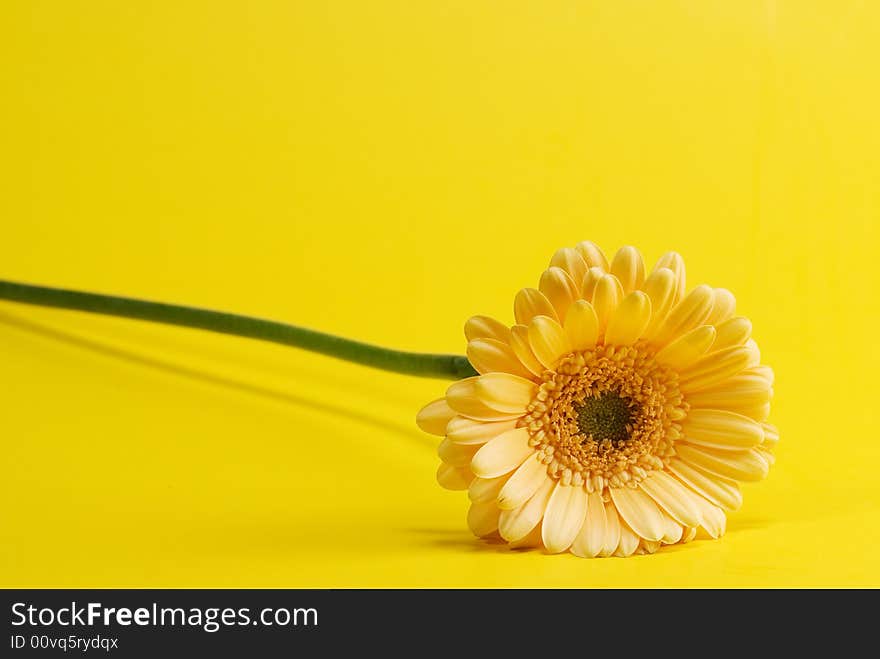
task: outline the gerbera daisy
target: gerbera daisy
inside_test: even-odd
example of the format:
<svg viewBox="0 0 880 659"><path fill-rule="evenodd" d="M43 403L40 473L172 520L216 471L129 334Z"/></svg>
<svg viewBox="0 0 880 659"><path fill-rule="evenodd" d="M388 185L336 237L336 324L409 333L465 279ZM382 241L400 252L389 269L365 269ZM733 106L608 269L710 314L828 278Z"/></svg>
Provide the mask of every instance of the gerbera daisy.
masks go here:
<svg viewBox="0 0 880 659"><path fill-rule="evenodd" d="M686 293L684 262L676 252L664 254L647 277L642 256L635 247L622 247L610 263L592 241L556 251L537 288L521 289L514 301L515 324L511 327L486 316L474 316L465 325L468 358L479 375L461 380L420 411L416 421L424 431L444 437L439 446L438 482L447 489L469 491L468 527L479 537L499 537L513 546L542 546L552 553L567 551L585 557L652 553L662 545L687 542L700 533L715 539L725 532L726 512L738 509L742 500L738 482L760 480L767 475L779 433L768 421L774 372L762 364L749 319L735 315L735 298L728 290L701 285Z"/></svg>

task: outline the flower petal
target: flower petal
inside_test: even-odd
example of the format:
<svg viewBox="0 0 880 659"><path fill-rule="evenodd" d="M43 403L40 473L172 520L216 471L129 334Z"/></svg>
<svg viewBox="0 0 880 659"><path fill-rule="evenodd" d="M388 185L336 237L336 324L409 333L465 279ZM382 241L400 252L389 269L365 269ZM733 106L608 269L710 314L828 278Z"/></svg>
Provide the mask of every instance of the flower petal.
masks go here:
<svg viewBox="0 0 880 659"><path fill-rule="evenodd" d="M775 425L767 423L761 423L764 434L764 438L762 442L762 446L772 449L776 446L779 440L779 433L778 429Z"/></svg>
<svg viewBox="0 0 880 659"><path fill-rule="evenodd" d="M605 328L618 305L623 297L623 290L621 284L614 275L606 274L597 282L592 299L592 303L598 317L600 329L600 333L604 332Z"/></svg>
<svg viewBox="0 0 880 659"><path fill-rule="evenodd" d="M550 266L558 267L565 271L570 276L573 281L579 284L582 282L584 276L589 268L583 257L576 249L565 247L556 251L550 261Z"/></svg>
<svg viewBox="0 0 880 659"><path fill-rule="evenodd" d="M658 345L664 345L694 328L704 324L713 309L715 291L707 285L700 285L694 289L680 302L671 310L667 318L652 340Z"/></svg>
<svg viewBox="0 0 880 659"><path fill-rule="evenodd" d="M565 270L554 266L546 270L540 278L539 289L551 303L558 319L564 319L567 312L572 303L580 297L580 288Z"/></svg>
<svg viewBox="0 0 880 659"><path fill-rule="evenodd" d="M461 468L452 466L441 462L436 473L436 478L438 482L444 489L453 490L467 490L474 477L473 473L467 468Z"/></svg>
<svg viewBox="0 0 880 659"><path fill-rule="evenodd" d="M449 406L460 415L476 420L493 422L518 418L522 414L506 413L489 407L482 402L477 395L476 385L478 378L483 376L475 376L460 380L450 385L446 392L446 401Z"/></svg>
<svg viewBox="0 0 880 659"><path fill-rule="evenodd" d="M540 377L546 369L537 359L534 354L529 343L528 336L528 327L524 325L514 325L511 329L512 334L511 345L514 352L520 361L534 376Z"/></svg>
<svg viewBox="0 0 880 659"><path fill-rule="evenodd" d="M682 460L707 472L730 479L742 481L758 481L766 478L769 470L769 463L754 449L743 451L719 451L680 443L676 445L676 451Z"/></svg>
<svg viewBox="0 0 880 659"><path fill-rule="evenodd" d="M679 371L693 364L709 350L716 338L716 329L711 325L703 325L686 333L668 344L656 354L655 359L660 363Z"/></svg>
<svg viewBox="0 0 880 659"><path fill-rule="evenodd" d="M663 536L664 527L660 511L653 499L641 490L628 487L617 488L611 487L610 492L611 497L622 519L640 536L648 540L657 541Z"/></svg>
<svg viewBox="0 0 880 659"><path fill-rule="evenodd" d="M581 287L581 297L588 301L592 301L597 284L606 275L605 271L598 267L594 267L589 269L586 275L584 276Z"/></svg>
<svg viewBox="0 0 880 659"><path fill-rule="evenodd" d="M498 528L498 523L500 514L500 510L496 507L492 501L487 503L472 503L469 509L467 517L467 524L472 533L478 537L483 537L493 534Z"/></svg>
<svg viewBox="0 0 880 659"><path fill-rule="evenodd" d="M605 508L601 496L598 492L587 494L587 509L584 521L578 534L572 543L571 552L577 556L591 558L597 556L603 549L606 532L606 523Z"/></svg>
<svg viewBox="0 0 880 659"><path fill-rule="evenodd" d="M651 305L650 298L643 291L632 291L623 298L610 318L605 334L605 345L630 345L636 342L642 335L647 326L651 316Z"/></svg>
<svg viewBox="0 0 880 659"><path fill-rule="evenodd" d="M604 502L605 516L605 531L602 550L599 552L599 556L605 557L610 556L615 552L620 542L622 524L616 508L612 502Z"/></svg>
<svg viewBox="0 0 880 659"><path fill-rule="evenodd" d="M736 309L736 300L733 294L729 290L722 288L714 288L714 303L712 311L706 321L706 324L717 325L733 317Z"/></svg>
<svg viewBox="0 0 880 659"><path fill-rule="evenodd" d="M763 431L759 423L745 416L725 410L701 409L692 409L682 423L682 428L686 442L715 449L726 450L741 450L751 448L761 443L764 437Z"/></svg>
<svg viewBox="0 0 880 659"><path fill-rule="evenodd" d="M627 557L633 554L639 546L640 539L639 536L624 523L620 523L620 540L617 548L613 555L620 557Z"/></svg>
<svg viewBox="0 0 880 659"><path fill-rule="evenodd" d="M468 466L479 447L474 445L468 445L456 444L445 438L439 444L437 450L437 456L445 463L457 467L464 467Z"/></svg>
<svg viewBox="0 0 880 659"><path fill-rule="evenodd" d="M524 428L517 428L506 432L491 440L480 448L474 456L471 462L470 468L479 478L489 479L504 475L512 471L535 451L529 444L529 432Z"/></svg>
<svg viewBox="0 0 880 659"><path fill-rule="evenodd" d="M772 391L772 387L763 376L755 373L743 372L717 384L712 387L688 394L687 401L692 408L714 408L734 411L741 408L760 405L770 401Z"/></svg>
<svg viewBox="0 0 880 659"><path fill-rule="evenodd" d="M514 542L524 539L540 522L546 509L547 503L553 490L555 482L548 477L538 490L526 503L515 509L502 511L499 520L499 531L502 537L509 542Z"/></svg>
<svg viewBox="0 0 880 659"><path fill-rule="evenodd" d="M468 489L468 496L471 501L475 503L481 503L492 502L495 506L495 501L500 491L509 478L507 474L495 478L487 479L478 477L474 478Z"/></svg>
<svg viewBox="0 0 880 659"><path fill-rule="evenodd" d="M608 262L602 250L593 241L584 241L575 246L576 251L583 257L588 267L598 267L606 271L608 270Z"/></svg>
<svg viewBox="0 0 880 659"><path fill-rule="evenodd" d="M743 345L749 340L752 330L752 324L747 318L741 317L733 317L716 325L717 335L712 347L713 352L729 347Z"/></svg>
<svg viewBox="0 0 880 659"><path fill-rule="evenodd" d="M709 353L696 362L681 374L680 389L685 394L710 387L744 370L758 365L760 358L759 353L749 344L742 346L736 346Z"/></svg>
<svg viewBox="0 0 880 659"><path fill-rule="evenodd" d="M514 312L517 324L527 325L535 316L543 315L558 320L555 310L550 302L545 295L536 289L530 288L524 288L519 291L516 296L514 302Z"/></svg>
<svg viewBox="0 0 880 659"><path fill-rule="evenodd" d="M725 533L726 527L726 516L723 510L719 507L700 497L701 514L702 522L699 529L703 530L708 537L715 539L719 538Z"/></svg>
<svg viewBox="0 0 880 659"><path fill-rule="evenodd" d="M539 453L533 452L517 469L500 490L497 499L497 506L503 510L511 510L517 508L530 499L548 477L547 466L539 461Z"/></svg>
<svg viewBox="0 0 880 659"><path fill-rule="evenodd" d="M569 309L565 318L564 327L572 351L584 351L594 347L598 338L598 319L591 303L584 300L577 300Z"/></svg>
<svg viewBox="0 0 880 659"><path fill-rule="evenodd" d="M675 295L676 301L683 299L685 295L686 287L686 274L684 261L680 254L670 251L660 257L654 267L654 271L664 268L668 268L674 273L676 280L676 290Z"/></svg>
<svg viewBox="0 0 880 659"><path fill-rule="evenodd" d="M529 343L533 352L537 358L546 368L551 369L562 356L572 351L566 334L561 325L553 319L545 316L537 316L531 322L528 329Z"/></svg>
<svg viewBox="0 0 880 659"><path fill-rule="evenodd" d="M621 283L625 294L641 288L645 280L645 265L641 254L638 249L632 246L624 246L618 250L614 257L610 266L610 273L616 276Z"/></svg>
<svg viewBox="0 0 880 659"><path fill-rule="evenodd" d="M667 514L663 512L664 534L661 542L665 544L673 544L677 543L682 539L684 532L684 527Z"/></svg>
<svg viewBox="0 0 880 659"><path fill-rule="evenodd" d="M450 408L444 397L433 401L424 406L417 415L416 420L417 426L425 432L435 435L442 436L446 434L447 425L452 418L456 416L456 412Z"/></svg>
<svg viewBox="0 0 880 659"><path fill-rule="evenodd" d="M560 482L556 486L548 502L543 521L542 530L543 543L549 553L559 553L569 548L583 525L587 508L587 493L581 486L564 485Z"/></svg>
<svg viewBox="0 0 880 659"><path fill-rule="evenodd" d="M464 445L482 445L502 433L515 428L518 419L511 419L506 421L488 422L475 421L466 417L456 416L449 423L446 428L447 438L454 443Z"/></svg>
<svg viewBox="0 0 880 659"><path fill-rule="evenodd" d="M477 315L470 318L465 322L464 331L465 335L468 341L483 338L493 339L505 343L509 341L510 335L510 330L502 323L490 317Z"/></svg>
<svg viewBox="0 0 880 659"><path fill-rule="evenodd" d="M513 374L496 372L482 375L477 378L474 389L477 398L488 407L504 413L524 414L528 405L532 400L538 389L537 385L531 380Z"/></svg>
<svg viewBox="0 0 880 659"><path fill-rule="evenodd" d="M493 339L474 339L468 343L467 350L468 359L475 369L482 374L493 372L502 372L509 373L530 379L534 375L525 368L509 344Z"/></svg>
<svg viewBox="0 0 880 659"><path fill-rule="evenodd" d="M686 485L712 503L727 510L734 511L742 505L742 495L736 482L709 474L701 469L687 464L677 458L673 458L670 462L669 469L672 474Z"/></svg>
<svg viewBox="0 0 880 659"><path fill-rule="evenodd" d="M639 483L640 488L644 491L667 513L674 519L684 525L696 527L701 523L698 505L692 500L696 495L674 478L664 471L655 470Z"/></svg>

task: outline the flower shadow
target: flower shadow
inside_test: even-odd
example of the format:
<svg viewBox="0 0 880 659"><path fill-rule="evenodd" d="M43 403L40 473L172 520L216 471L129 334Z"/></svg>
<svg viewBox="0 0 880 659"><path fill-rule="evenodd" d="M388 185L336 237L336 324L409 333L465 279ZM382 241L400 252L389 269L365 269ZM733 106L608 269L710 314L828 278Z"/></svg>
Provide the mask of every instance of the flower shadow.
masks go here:
<svg viewBox="0 0 880 659"><path fill-rule="evenodd" d="M419 434L414 432L411 426L388 421L381 417L297 395L285 391L206 371L157 357L110 345L94 339L85 337L6 312L0 312L0 323L19 330L97 354L188 379L263 398L267 400L338 417L369 425L411 439L418 438Z"/></svg>

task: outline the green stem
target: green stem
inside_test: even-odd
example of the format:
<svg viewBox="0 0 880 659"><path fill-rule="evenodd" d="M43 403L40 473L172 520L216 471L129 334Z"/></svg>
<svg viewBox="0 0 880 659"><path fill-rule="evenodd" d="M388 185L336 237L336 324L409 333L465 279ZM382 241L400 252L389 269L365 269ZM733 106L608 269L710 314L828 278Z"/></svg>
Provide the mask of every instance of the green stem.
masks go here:
<svg viewBox="0 0 880 659"><path fill-rule="evenodd" d="M195 328L283 344L388 371L424 377L458 379L477 375L465 356L406 352L385 348L292 325L248 316L172 304L33 285L0 280L0 299L29 304L111 315Z"/></svg>

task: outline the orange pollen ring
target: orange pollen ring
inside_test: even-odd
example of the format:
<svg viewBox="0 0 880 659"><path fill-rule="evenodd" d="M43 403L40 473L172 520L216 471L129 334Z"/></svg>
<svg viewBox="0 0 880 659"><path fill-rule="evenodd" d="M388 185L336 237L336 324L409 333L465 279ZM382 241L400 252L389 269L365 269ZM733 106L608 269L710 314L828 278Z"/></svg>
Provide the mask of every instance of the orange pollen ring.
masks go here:
<svg viewBox="0 0 880 659"><path fill-rule="evenodd" d="M530 433L530 444L538 453L550 476L567 485L583 486L590 492L602 492L608 487L633 487L653 469L663 469L673 453L673 438L680 435L681 427L675 420L686 417L688 406L678 388L678 376L674 371L656 362L651 351L638 346L599 346L591 350L572 353L561 358L554 369L545 372L542 382L521 423Z"/></svg>

